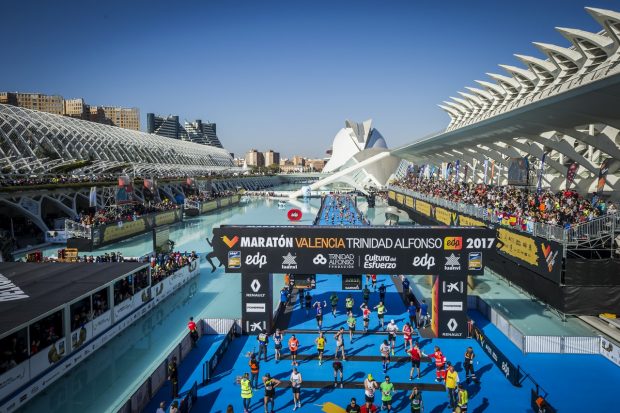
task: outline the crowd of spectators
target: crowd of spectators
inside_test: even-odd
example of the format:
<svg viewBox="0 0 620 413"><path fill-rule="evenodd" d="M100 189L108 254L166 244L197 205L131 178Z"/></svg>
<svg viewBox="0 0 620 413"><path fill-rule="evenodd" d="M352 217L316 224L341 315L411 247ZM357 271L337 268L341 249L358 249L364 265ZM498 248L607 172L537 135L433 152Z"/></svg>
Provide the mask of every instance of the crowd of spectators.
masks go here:
<svg viewBox="0 0 620 413"><path fill-rule="evenodd" d="M154 254L150 257L150 263L152 270L151 274L152 278L152 285L155 285L181 268L188 265L199 258L197 254L193 251L190 253L186 252L173 252L166 254L162 253Z"/></svg>
<svg viewBox="0 0 620 413"><path fill-rule="evenodd" d="M491 221L495 221L501 224L519 227L525 231L531 232L534 223L542 223L559 226L566 228L592 220L603 215L617 212L617 207L613 202L602 199L595 195L590 199L585 198L575 191L570 189L554 192L545 189L539 192L513 186L498 186L460 182L456 183L432 178L419 177L413 174L409 174L405 178L394 181L392 185L418 192L428 196L432 196L457 203L461 203L482 208Z"/></svg>
<svg viewBox="0 0 620 413"><path fill-rule="evenodd" d="M134 221L144 215L152 213L172 210L180 208L176 203L166 200L159 202L143 204L135 203L112 207L98 210L94 213L81 213L74 220L79 223L86 226L96 226L114 223Z"/></svg>

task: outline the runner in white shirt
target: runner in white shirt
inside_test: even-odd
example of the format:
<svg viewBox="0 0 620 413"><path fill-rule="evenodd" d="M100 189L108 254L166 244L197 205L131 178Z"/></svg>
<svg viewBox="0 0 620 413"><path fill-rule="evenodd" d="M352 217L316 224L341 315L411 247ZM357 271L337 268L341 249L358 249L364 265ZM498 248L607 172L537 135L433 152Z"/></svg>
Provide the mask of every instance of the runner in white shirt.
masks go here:
<svg viewBox="0 0 620 413"><path fill-rule="evenodd" d="M391 349L391 354L394 355L395 344L396 340L396 335L399 331L399 328L396 323L394 319L392 319L388 325L386 329L388 333L388 338L390 343Z"/></svg>
<svg viewBox="0 0 620 413"><path fill-rule="evenodd" d="M387 340L384 340L380 347L380 351L382 359L383 371L385 373L387 372L389 361L390 363L390 345L389 345Z"/></svg>
<svg viewBox="0 0 620 413"><path fill-rule="evenodd" d="M374 403L374 397L375 391L378 387L379 389L379 384L376 382L371 374L368 374L368 375L364 382L365 396L365 401L368 402Z"/></svg>

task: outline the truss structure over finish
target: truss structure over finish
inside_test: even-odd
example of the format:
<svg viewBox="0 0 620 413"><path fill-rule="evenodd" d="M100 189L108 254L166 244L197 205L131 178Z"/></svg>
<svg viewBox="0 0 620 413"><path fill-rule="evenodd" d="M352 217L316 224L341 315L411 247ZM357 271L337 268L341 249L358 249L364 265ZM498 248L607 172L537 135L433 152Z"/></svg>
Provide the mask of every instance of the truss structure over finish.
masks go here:
<svg viewBox="0 0 620 413"><path fill-rule="evenodd" d="M144 176L193 175L205 175L205 173L236 169L229 153L225 149L183 141L145 133L7 105L0 104L0 169L2 175L17 174L37 175L47 173L57 168L82 162L86 165L80 169L80 173L89 174L104 173L110 171L124 171Z"/></svg>

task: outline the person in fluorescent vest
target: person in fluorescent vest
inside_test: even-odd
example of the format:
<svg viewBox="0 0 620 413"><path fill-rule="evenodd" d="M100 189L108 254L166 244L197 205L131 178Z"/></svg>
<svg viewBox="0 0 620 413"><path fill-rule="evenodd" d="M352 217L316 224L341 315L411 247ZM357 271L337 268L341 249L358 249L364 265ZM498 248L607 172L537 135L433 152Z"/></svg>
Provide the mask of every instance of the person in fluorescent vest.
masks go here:
<svg viewBox="0 0 620 413"><path fill-rule="evenodd" d="M460 409L460 413L466 413L467 411L468 397L468 393L467 391L461 383L458 384L457 404L457 408Z"/></svg>
<svg viewBox="0 0 620 413"><path fill-rule="evenodd" d="M240 381L241 391L241 397L243 401L244 413L249 413L251 403L251 399L253 395L252 388L249 378L249 374L245 372Z"/></svg>

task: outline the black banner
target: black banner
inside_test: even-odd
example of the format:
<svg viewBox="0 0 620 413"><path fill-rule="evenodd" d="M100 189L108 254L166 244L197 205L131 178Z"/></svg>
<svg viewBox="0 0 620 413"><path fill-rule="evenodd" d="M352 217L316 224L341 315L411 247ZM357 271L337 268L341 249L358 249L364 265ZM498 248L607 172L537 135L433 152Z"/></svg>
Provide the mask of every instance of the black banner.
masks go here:
<svg viewBox="0 0 620 413"><path fill-rule="evenodd" d="M316 289L316 274L290 274L289 279L289 286L293 288L312 289Z"/></svg>
<svg viewBox="0 0 620 413"><path fill-rule="evenodd" d="M242 277L242 328L244 333L253 335L257 335L261 333L268 333L271 331L273 316L272 275L267 273L250 274L246 277Z"/></svg>
<svg viewBox="0 0 620 413"><path fill-rule="evenodd" d="M434 302L432 307L436 310L436 326L438 338L467 338L467 275L455 276L446 276L442 275L434 277L433 285L436 290L432 300L437 300L437 303Z"/></svg>
<svg viewBox="0 0 620 413"><path fill-rule="evenodd" d="M328 227L306 226L224 226L214 229L213 249L216 255L225 266L227 272L258 273L293 273L297 271L330 274L352 274L375 273L424 275L428 274L481 275L484 268L484 255L495 248L495 231L487 228L433 227L412 226L386 227Z"/></svg>
<svg viewBox="0 0 620 413"><path fill-rule="evenodd" d="M362 290L362 275L342 275L342 289L345 290Z"/></svg>
<svg viewBox="0 0 620 413"><path fill-rule="evenodd" d="M510 164L508 170L508 185L525 186L529 185L529 165L528 161L526 157L520 157L516 158L510 158Z"/></svg>
<svg viewBox="0 0 620 413"><path fill-rule="evenodd" d="M473 324L472 329L473 336L487 354L505 376L508 381L516 387L520 387L520 381L522 377L522 373L519 370L518 366L515 366L484 334L479 328L474 325Z"/></svg>

